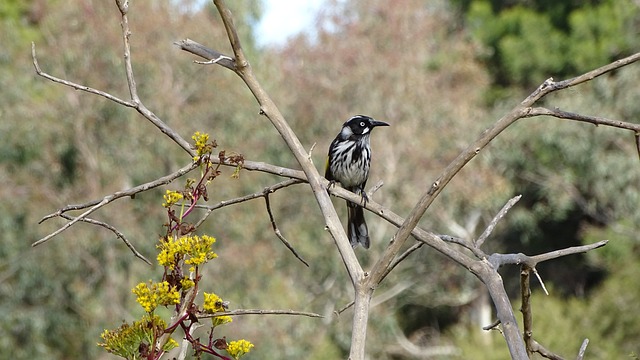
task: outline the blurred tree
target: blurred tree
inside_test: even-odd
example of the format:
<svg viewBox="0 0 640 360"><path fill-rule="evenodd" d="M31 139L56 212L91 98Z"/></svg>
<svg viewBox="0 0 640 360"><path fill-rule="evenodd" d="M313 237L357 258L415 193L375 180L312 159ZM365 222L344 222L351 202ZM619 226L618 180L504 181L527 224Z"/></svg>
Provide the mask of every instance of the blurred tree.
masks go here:
<svg viewBox="0 0 640 360"><path fill-rule="evenodd" d="M95 1L47 2L35 0L27 2L11 1L0 4L0 26L4 41L0 54L0 172L3 182L0 209L5 215L0 223L3 245L0 251L0 310L0 351L15 359L54 358L96 358L103 352L95 346L103 329L117 326L120 319L130 319L129 309L135 301L130 292L132 282L148 276L150 269L133 258L129 250L107 230L81 224L45 246L34 250L29 245L62 223L56 221L35 226L41 217L70 202L85 202L166 174L189 162L191 158L177 152L171 141L157 140L159 132L135 113L101 98L73 91L35 76L30 57L30 42L35 41L41 66L49 73L126 98L128 94L121 55L122 44L118 13L113 2ZM212 24L212 31L222 37L225 33L221 22L206 8L190 6L189 2L134 2L131 7L133 56L141 96L150 108L187 137L196 130L221 130L226 124L214 121L230 117L257 117L257 112L243 111L242 103L251 100L231 75L195 66L171 44L179 38L201 34L201 24ZM160 190L129 201L123 201L94 216L123 230L143 254L152 254L157 234L161 232ZM257 0L234 2L238 12L252 10L256 16ZM219 143L240 144L238 131L224 131L230 135ZM202 90L202 82L194 83L196 77L215 86Z"/></svg>
<svg viewBox="0 0 640 360"><path fill-rule="evenodd" d="M458 6L474 38L481 43L484 49L480 56L490 69L492 79L498 90L514 85L530 88L540 83L547 77L563 78L586 71L599 65L630 54L638 47L637 33L640 20L640 7L631 0L565 1L519 1L457 0Z"/></svg>

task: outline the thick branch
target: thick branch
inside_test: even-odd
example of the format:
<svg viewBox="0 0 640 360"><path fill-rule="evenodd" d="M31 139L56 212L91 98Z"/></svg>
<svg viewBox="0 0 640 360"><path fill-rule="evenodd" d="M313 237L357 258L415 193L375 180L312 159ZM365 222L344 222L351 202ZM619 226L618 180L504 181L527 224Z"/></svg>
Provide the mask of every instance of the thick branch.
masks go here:
<svg viewBox="0 0 640 360"><path fill-rule="evenodd" d="M603 246L607 244L609 240L603 240L592 244L567 248L549 252L533 256L528 256L522 253L514 254L493 254L489 256L488 260L497 270L501 265L512 264L519 265L524 264L533 269L538 263L549 260L573 254L583 253Z"/></svg>

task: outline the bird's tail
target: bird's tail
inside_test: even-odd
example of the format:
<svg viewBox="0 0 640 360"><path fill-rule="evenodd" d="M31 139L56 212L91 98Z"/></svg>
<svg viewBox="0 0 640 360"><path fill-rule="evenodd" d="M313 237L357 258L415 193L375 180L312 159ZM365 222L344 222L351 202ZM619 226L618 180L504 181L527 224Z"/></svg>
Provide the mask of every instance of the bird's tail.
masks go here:
<svg viewBox="0 0 640 360"><path fill-rule="evenodd" d="M360 243L365 249L369 249L370 242L367 225L365 221L363 207L347 202L348 210L348 233L350 242L352 247L356 247Z"/></svg>

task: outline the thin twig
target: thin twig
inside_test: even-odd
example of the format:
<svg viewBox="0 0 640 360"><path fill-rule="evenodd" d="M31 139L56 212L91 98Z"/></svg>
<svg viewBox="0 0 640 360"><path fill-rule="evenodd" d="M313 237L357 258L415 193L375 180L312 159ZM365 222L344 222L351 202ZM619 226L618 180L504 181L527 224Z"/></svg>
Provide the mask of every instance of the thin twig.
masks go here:
<svg viewBox="0 0 640 360"><path fill-rule="evenodd" d="M224 55L219 55L219 56L214 59L213 59L206 61L202 61L194 60L194 63L203 65L207 65L216 64L220 62L221 61L225 60L229 61L234 59Z"/></svg>
<svg viewBox="0 0 640 360"><path fill-rule="evenodd" d="M585 339L582 343L577 357L576 360L583 360L586 352L587 347L589 343L589 339L587 338L585 338Z"/></svg>
<svg viewBox="0 0 640 360"><path fill-rule="evenodd" d="M601 125L623 129L630 130L636 132L640 132L640 124L631 123L602 117L585 115L564 111L557 108L552 109L541 107L532 108L524 117L545 116L551 116L556 118L589 123L597 126Z"/></svg>
<svg viewBox="0 0 640 360"><path fill-rule="evenodd" d="M235 310L208 314L202 313L197 315L200 318L209 318L223 316L230 316L253 315L282 315L303 316L315 318L324 318L324 316L316 313L299 311L289 310L274 310L252 309L239 309Z"/></svg>
<svg viewBox="0 0 640 360"><path fill-rule="evenodd" d="M637 132L634 134L636 147L637 153L640 159L640 133L638 132Z"/></svg>
<svg viewBox="0 0 640 360"><path fill-rule="evenodd" d="M549 359L554 360L564 360L563 356L558 355L547 349L536 341L532 339L532 349L533 351L538 353L542 356Z"/></svg>
<svg viewBox="0 0 640 360"><path fill-rule="evenodd" d="M214 59L220 59L215 63L235 72L236 71L235 60L231 57L225 55L214 50L208 48L192 40L188 39L177 41L173 43L181 48L180 49L209 60Z"/></svg>
<svg viewBox="0 0 640 360"><path fill-rule="evenodd" d="M474 243L475 247L480 248L496 227L498 223L515 204L521 199L522 195L517 195L509 200L496 215L491 221L482 234L478 238Z"/></svg>
<svg viewBox="0 0 640 360"><path fill-rule="evenodd" d="M73 205L68 205L62 208L57 211L42 218L39 223L41 223L51 218L60 216L69 211L85 209L89 209L54 232L33 243L32 246L37 246L49 240L64 231L77 222L80 221L96 210L122 197L127 197L167 184L189 172L198 166L195 162L188 165L171 174L152 181L123 191L119 191L106 196L100 200L94 200L83 204Z"/></svg>
<svg viewBox="0 0 640 360"><path fill-rule="evenodd" d="M265 200L266 207L270 220L273 229L275 234L286 247L290 250L293 255L305 265L309 268L309 264L299 255L295 249L286 239L281 233L278 228L271 210L269 197L269 193L270 192L266 191L262 194Z"/></svg>
<svg viewBox="0 0 640 360"><path fill-rule="evenodd" d="M352 307L355 303L354 301L351 301L342 308L336 311L334 311L334 314L339 315L343 313L345 311Z"/></svg>
<svg viewBox="0 0 640 360"><path fill-rule="evenodd" d="M292 185L299 184L303 182L302 180L294 179L289 179L270 186L259 192L257 192L240 197L232 199L220 201L219 203L212 205L196 205L197 208L204 209L207 211L203 216L195 225L196 229L210 216L212 212L218 209L228 206L237 204L251 200L263 197L265 191L272 193L276 191L287 187Z"/></svg>
<svg viewBox="0 0 640 360"><path fill-rule="evenodd" d="M379 180L375 185L371 187L371 188L367 193L369 198L371 198L378 190L384 186L384 182L381 180Z"/></svg>
<svg viewBox="0 0 640 360"><path fill-rule="evenodd" d="M533 268L532 270L540 284L544 292L548 297L549 293L546 288L543 281L536 268Z"/></svg>
<svg viewBox="0 0 640 360"><path fill-rule="evenodd" d="M391 271L399 264L411 254L423 246L425 243L419 241L414 244L394 260L394 261L391 265L389 271Z"/></svg>
<svg viewBox="0 0 640 360"><path fill-rule="evenodd" d="M99 226L103 227L113 232L118 238L122 240L125 244L133 253L137 257L145 262L149 265L153 264L137 250L125 236L125 235L118 230L113 226L104 222L89 218L81 218L80 221ZM60 217L69 220L73 220L76 219L66 214L61 214Z"/></svg>
<svg viewBox="0 0 640 360"><path fill-rule="evenodd" d="M35 70L38 75L47 79L53 82L65 85L74 89L90 93L101 96L107 99L127 107L132 107L136 106L132 102L121 99L106 92L102 91L86 86L82 85L66 80L56 77L42 71L39 65L36 54L35 43L32 41L31 46L32 60Z"/></svg>
<svg viewBox="0 0 640 360"><path fill-rule="evenodd" d="M487 330L485 331L496 329L500 324L502 322L498 319L492 323L481 328L484 330Z"/></svg>
<svg viewBox="0 0 640 360"><path fill-rule="evenodd" d="M532 268L536 267L537 264L541 262L550 260L569 255L582 253L604 246L608 243L608 240L604 240L591 244L567 248L532 256L528 256L522 253L514 254L499 254L495 253L489 256L488 260L496 270L503 265L511 264L518 265L525 264Z"/></svg>
<svg viewBox="0 0 640 360"><path fill-rule="evenodd" d="M134 108L161 131L176 143L191 156L196 155L190 144L175 131L168 126L152 112L144 106L137 94L137 90L131 62L131 56L129 42L130 31L126 14L129 6L124 6L122 2L116 1L121 12L124 48L124 57L125 69L129 91L131 96L131 100L127 101L106 92L82 85L50 75L42 70L37 59L35 47L35 43L32 42L32 60L36 73L40 76L57 83L82 91L100 96L126 107Z"/></svg>

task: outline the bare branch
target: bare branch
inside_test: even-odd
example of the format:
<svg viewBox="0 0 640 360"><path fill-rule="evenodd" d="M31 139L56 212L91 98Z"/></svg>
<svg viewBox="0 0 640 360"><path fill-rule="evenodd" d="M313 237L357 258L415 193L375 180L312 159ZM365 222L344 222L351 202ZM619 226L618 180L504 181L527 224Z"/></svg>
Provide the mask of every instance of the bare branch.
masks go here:
<svg viewBox="0 0 640 360"><path fill-rule="evenodd" d="M289 179L273 185L267 187L261 191L257 192L233 199L220 201L219 203L212 205L196 205L197 208L203 209L207 210L205 214L195 225L196 228L200 226L211 214L215 210L228 206L237 204L251 200L259 198L264 197L265 191L272 193L276 191L287 187L293 185L302 183L302 181L297 179Z"/></svg>
<svg viewBox="0 0 640 360"><path fill-rule="evenodd" d="M536 107L534 108L530 108L530 110L525 117L544 116L551 116L557 118L589 123L597 126L601 125L623 129L630 130L636 132L640 132L640 124L632 123L595 116L591 116L568 112L561 110L558 108L551 109L542 107Z"/></svg>
<svg viewBox="0 0 640 360"><path fill-rule="evenodd" d="M91 201L83 204L73 205L68 205L57 211L42 218L39 223L41 223L51 218L60 216L69 211L85 209L89 209L54 232L37 241L32 244L33 248L49 240L62 232L77 222L85 219L88 215L106 205L120 198L130 196L167 184L189 172L198 166L195 162L188 165L171 174L141 185L123 191L119 191L104 197L103 199Z"/></svg>
<svg viewBox="0 0 640 360"><path fill-rule="evenodd" d="M35 48L35 44L32 42L32 61L37 74L51 81L70 87L74 89L101 96L118 104L135 109L161 131L176 143L192 157L196 154L190 144L176 132L168 126L150 110L145 107L138 97L131 59L129 40L131 34L128 23L127 10L128 12L128 2L116 1L121 14L122 22L121 20L124 49L124 59L125 69L131 100L127 101L119 98L106 92L82 85L50 75L42 71L37 60Z"/></svg>
<svg viewBox="0 0 640 360"><path fill-rule="evenodd" d="M201 57L210 61L213 59L221 59L215 63L226 68L235 72L236 71L235 60L232 58L216 51L208 48L192 40L188 39L184 39L176 42L174 44L181 48L180 49L193 54Z"/></svg>
<svg viewBox="0 0 640 360"><path fill-rule="evenodd" d="M532 348L533 334L531 302L530 301L531 292L530 285L530 270L532 269L525 265L521 266L520 276L521 304L520 310L523 315L523 339L525 343L528 355L530 356L534 352Z"/></svg>
<svg viewBox="0 0 640 360"><path fill-rule="evenodd" d="M494 268L498 269L500 266L508 264L514 264L516 265L525 264L533 269L539 263L545 261L573 254L583 253L603 246L607 244L609 240L603 240L592 244L562 249L533 256L528 256L521 253L517 254L493 254L489 256L488 260Z"/></svg>
<svg viewBox="0 0 640 360"><path fill-rule="evenodd" d="M613 71L636 61L640 60L640 52L574 78L556 83L551 79L547 80L517 106L501 118L491 127L484 131L478 139L472 143L455 159L448 165L440 176L426 188L419 200L394 237L393 241L372 269L370 278L371 286L375 287L384 276L386 272L384 268L389 266L420 219L438 195L458 172L496 137L508 127L519 119L526 116L531 106L549 93L570 87L592 79L603 74ZM523 357L522 348L517 355Z"/></svg>
<svg viewBox="0 0 640 360"><path fill-rule="evenodd" d="M396 258L389 268L389 272L390 272L399 264L403 261L411 254L420 248L426 243L423 242L417 242L414 244L403 253Z"/></svg>
<svg viewBox="0 0 640 360"><path fill-rule="evenodd" d="M58 78L42 71L40 67L37 59L35 47L35 43L32 42L31 46L32 58L33 63L35 70L38 75L47 79L53 82L61 84L72 88L78 90L90 93L101 96L107 99L127 107L135 107L135 104L129 101L124 100L114 96L106 92L95 89L66 80Z"/></svg>
<svg viewBox="0 0 640 360"><path fill-rule="evenodd" d="M227 311L223 312L211 313L212 314L206 313L197 314L199 318L209 318L223 316L230 316L253 315L282 315L303 316L315 318L325 318L321 315L316 313L290 310L274 310L252 309L239 309L237 310Z"/></svg>
<svg viewBox="0 0 640 360"><path fill-rule="evenodd" d="M485 230L481 235L475 242L475 247L480 248L496 227L498 223L515 204L521 199L522 195L517 195L508 201L498 213L491 221Z"/></svg>
<svg viewBox="0 0 640 360"><path fill-rule="evenodd" d="M634 135L635 139L636 149L639 157L640 159L640 133L636 132Z"/></svg>
<svg viewBox="0 0 640 360"><path fill-rule="evenodd" d="M572 247L545 253L533 256L531 258L534 262L534 266L539 263L545 261L565 256L574 254L583 253L606 245L609 240L602 240L592 244L580 246Z"/></svg>
<svg viewBox="0 0 640 360"><path fill-rule="evenodd" d="M500 324L501 323L499 319L498 319L492 323L486 326L482 327L482 329L488 331L488 330L492 330L497 329L497 328Z"/></svg>
<svg viewBox="0 0 640 360"><path fill-rule="evenodd" d="M263 192L263 196L265 200L266 208L275 234L287 248L291 251L293 255L305 265L309 268L309 264L299 255L295 249L286 239L281 233L277 226L271 210L269 196L269 191Z"/></svg>
<svg viewBox="0 0 640 360"><path fill-rule="evenodd" d="M103 227L113 232L118 238L122 240L125 244L133 253L137 257L145 262L149 265L152 265L152 263L138 251L122 233L113 226L104 222L96 220L89 218L81 218L80 221L99 226ZM66 214L61 214L60 217L69 220L73 220L76 219Z"/></svg>
<svg viewBox="0 0 640 360"><path fill-rule="evenodd" d="M582 343L577 357L576 360L582 360L584 359L584 355L586 352L587 347L589 343L589 339L587 338L585 338L585 339Z"/></svg>
<svg viewBox="0 0 640 360"><path fill-rule="evenodd" d="M616 70L625 66L640 60L640 52L637 53L598 68L576 77L552 84L550 87L549 92L551 92L571 87L591 80L595 78L605 74Z"/></svg>
<svg viewBox="0 0 640 360"><path fill-rule="evenodd" d="M536 341L532 339L532 348L533 352L537 352L538 353L542 356L549 359L554 360L563 360L565 359L561 356L550 351Z"/></svg>
<svg viewBox="0 0 640 360"><path fill-rule="evenodd" d="M548 297L549 293L545 286L543 281L536 268L533 268L532 270L540 284L546 296L547 295Z"/></svg>
<svg viewBox="0 0 640 360"><path fill-rule="evenodd" d="M471 251L478 259L482 259L486 258L486 254L478 247L474 245L470 242L462 238L455 237L450 235L438 235L442 240L447 242L456 244L461 246Z"/></svg>

